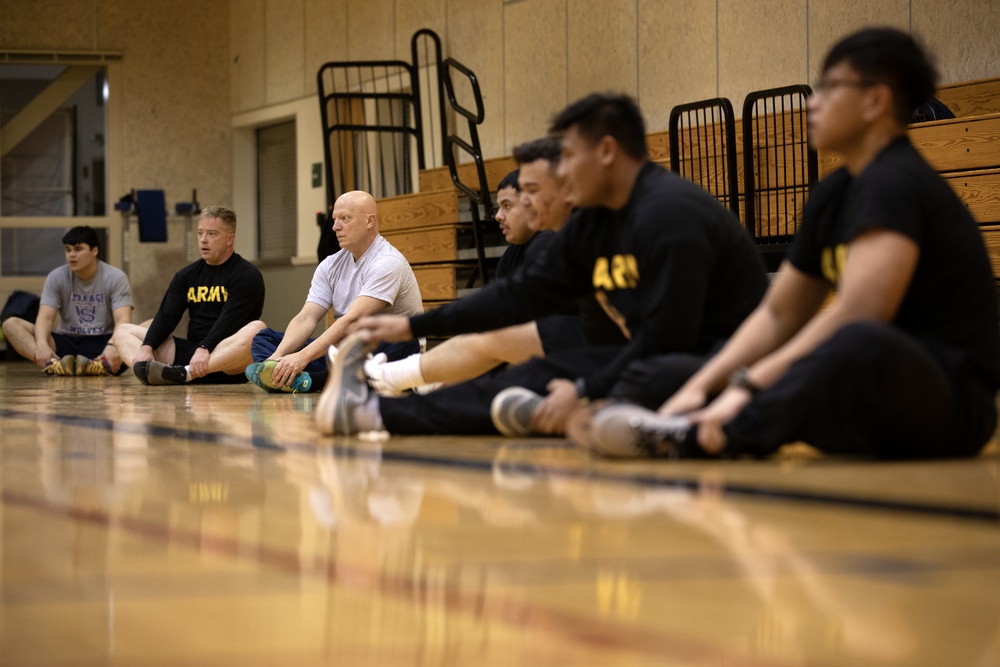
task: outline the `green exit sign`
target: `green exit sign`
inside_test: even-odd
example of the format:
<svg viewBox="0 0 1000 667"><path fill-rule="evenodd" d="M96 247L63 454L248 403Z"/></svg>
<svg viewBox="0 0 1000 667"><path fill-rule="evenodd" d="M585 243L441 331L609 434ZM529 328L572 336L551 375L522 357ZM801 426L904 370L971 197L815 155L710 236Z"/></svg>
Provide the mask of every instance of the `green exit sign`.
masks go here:
<svg viewBox="0 0 1000 667"><path fill-rule="evenodd" d="M322 163L312 163L312 187L316 188L321 186L322 176Z"/></svg>

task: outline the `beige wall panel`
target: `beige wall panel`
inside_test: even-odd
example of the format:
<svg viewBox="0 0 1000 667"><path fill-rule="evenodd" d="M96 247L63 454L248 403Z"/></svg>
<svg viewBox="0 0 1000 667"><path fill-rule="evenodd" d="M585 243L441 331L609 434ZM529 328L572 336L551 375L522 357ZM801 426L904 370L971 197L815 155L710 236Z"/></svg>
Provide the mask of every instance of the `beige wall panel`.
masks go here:
<svg viewBox="0 0 1000 667"><path fill-rule="evenodd" d="M638 62L639 78L639 101L650 132L668 130L669 113L674 105L717 97L716 38L716 10L714 2L679 0L638 0L639 48Z"/></svg>
<svg viewBox="0 0 1000 667"><path fill-rule="evenodd" d="M347 60L347 0L305 0L305 23L306 95L317 94L316 76L320 67L327 62Z"/></svg>
<svg viewBox="0 0 1000 667"><path fill-rule="evenodd" d="M566 32L566 6L564 0L526 0L520 3L505 6L504 15L505 31L504 50L507 75L505 83L506 112L505 133L508 147L539 137L545 133L553 115L567 104Z"/></svg>
<svg viewBox="0 0 1000 667"><path fill-rule="evenodd" d="M971 0L964 2L944 3L925 0L912 0L912 27L914 32L919 35L936 59L943 84L981 78L1000 76L1000 3L983 0Z"/></svg>
<svg viewBox="0 0 1000 667"><path fill-rule="evenodd" d="M418 3L411 0L395 0L395 52L388 52L386 57L390 57L408 62L412 62L411 49L411 40L414 33L418 30L428 28L435 31L442 40L442 49L444 43L446 31L446 0L422 0Z"/></svg>
<svg viewBox="0 0 1000 667"><path fill-rule="evenodd" d="M57 50L91 50L95 48L96 25L96 0L0 0L0 48L6 49Z"/></svg>
<svg viewBox="0 0 1000 667"><path fill-rule="evenodd" d="M100 47L122 51L122 89L110 93L122 95L123 180L126 188L165 190L168 211L179 201L189 201L196 187L200 204L231 206L232 190L229 86L230 54L225 26L231 25L228 0L175 0L145 3L142 12L135 12L131 0L101 0L98 14ZM168 244L139 244L133 236L130 270L138 316L152 316L174 272L185 263L185 220L171 217L168 229ZM114 202L124 193L108 192Z"/></svg>
<svg viewBox="0 0 1000 667"><path fill-rule="evenodd" d="M843 37L863 27L878 26L892 26L905 31L909 31L910 9L910 0L882 0L875 2L868 0L809 0L809 41L808 78L807 82L811 85L819 76L822 62L830 48Z"/></svg>
<svg viewBox="0 0 1000 667"><path fill-rule="evenodd" d="M456 59L476 74L483 99L485 115L484 122L478 129L484 157L489 158L508 155L512 146L505 141L505 114L506 102L504 98L505 74L503 39L505 32L503 4L498 1L485 2L481 0L447 0L447 34L442 34L445 55ZM460 99L461 103L472 105L464 94ZM464 118L461 122L463 129L462 136L466 138Z"/></svg>
<svg viewBox="0 0 1000 667"><path fill-rule="evenodd" d="M265 95L266 103L270 105L299 98L305 95L306 85L305 58L305 11L304 0L265 0L265 72L266 76Z"/></svg>
<svg viewBox="0 0 1000 667"><path fill-rule="evenodd" d="M567 6L568 18L567 28L568 98L572 101L590 93L611 91L635 96L637 92L637 49L636 0L568 0Z"/></svg>
<svg viewBox="0 0 1000 667"><path fill-rule="evenodd" d="M348 57L352 60L373 60L392 59L395 40L395 0L347 0L348 10Z"/></svg>
<svg viewBox="0 0 1000 667"><path fill-rule="evenodd" d="M232 97L232 112L238 112L258 108L265 104L265 47L264 0L230 0L230 78Z"/></svg>
<svg viewBox="0 0 1000 667"><path fill-rule="evenodd" d="M719 0L719 90L721 95L727 97L732 101L737 116L742 116L742 107L745 96L750 92L781 86L808 82L806 26L806 5L800 0L758 0L750 4L742 0Z"/></svg>

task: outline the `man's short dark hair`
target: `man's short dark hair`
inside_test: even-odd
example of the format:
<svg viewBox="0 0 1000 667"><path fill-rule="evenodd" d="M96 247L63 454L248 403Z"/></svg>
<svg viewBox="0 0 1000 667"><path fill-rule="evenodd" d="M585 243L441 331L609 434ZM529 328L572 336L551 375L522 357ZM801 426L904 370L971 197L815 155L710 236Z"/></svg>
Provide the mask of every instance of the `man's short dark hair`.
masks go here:
<svg viewBox="0 0 1000 667"><path fill-rule="evenodd" d="M520 144L513 149L513 155L516 162L520 165L528 164L536 161L540 159L546 159L550 164L550 168L558 164L561 152L561 147L559 142L555 137L547 136L542 138Z"/></svg>
<svg viewBox="0 0 1000 667"><path fill-rule="evenodd" d="M506 175L500 182L497 188L497 191L507 188L513 188L518 192L520 192L520 188L518 182L519 170L515 169Z"/></svg>
<svg viewBox="0 0 1000 667"><path fill-rule="evenodd" d="M895 28L880 27L861 30L846 37L833 46L823 63L822 73L844 61L867 81L885 84L893 91L896 120L902 125L908 125L913 110L933 96L938 76L937 71L922 47L912 36Z"/></svg>
<svg viewBox="0 0 1000 667"><path fill-rule="evenodd" d="M100 248L101 243L97 232L92 228L88 226L76 226L67 231L62 238L63 244L73 246L80 244L85 244L92 248Z"/></svg>
<svg viewBox="0 0 1000 667"><path fill-rule="evenodd" d="M574 102L557 115L551 123L550 132L557 135L565 133L572 127L576 127L578 133L592 143L597 143L603 136L613 137L626 154L637 160L645 160L648 156L645 133L645 123L638 105L631 97L623 95L595 93Z"/></svg>

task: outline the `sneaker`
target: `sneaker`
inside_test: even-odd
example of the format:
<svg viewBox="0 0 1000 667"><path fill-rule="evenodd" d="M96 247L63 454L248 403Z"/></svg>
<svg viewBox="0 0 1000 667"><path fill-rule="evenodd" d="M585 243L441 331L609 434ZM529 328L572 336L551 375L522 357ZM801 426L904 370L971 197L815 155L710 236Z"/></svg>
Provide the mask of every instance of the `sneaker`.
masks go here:
<svg viewBox="0 0 1000 667"><path fill-rule="evenodd" d="M154 385L183 384L187 381L187 373L184 366L166 364L156 361L148 361L146 384Z"/></svg>
<svg viewBox="0 0 1000 667"><path fill-rule="evenodd" d="M322 434L352 435L359 431L354 419L354 410L367 402L370 392L364 372L364 362L369 354L376 346L376 342L363 340L364 332L356 332L342 341L339 350L331 346L327 356L330 367L330 376L322 393L315 414L316 423Z"/></svg>
<svg viewBox="0 0 1000 667"><path fill-rule="evenodd" d="M514 386L504 389L495 396L491 404L491 420L498 431L503 435L509 437L524 437L532 434L531 421L538 407L543 401L544 397L528 389Z"/></svg>
<svg viewBox="0 0 1000 667"><path fill-rule="evenodd" d="M616 403L598 410L594 416L590 429L588 445L593 452L609 458L678 458L684 456L688 447L686 441L692 432L690 420L685 416L664 416L639 406L627 403ZM694 448L700 449L695 443Z"/></svg>
<svg viewBox="0 0 1000 667"><path fill-rule="evenodd" d="M76 355L75 362L75 375L82 376L99 376L110 375L109 369L103 364L101 360L95 359L91 359L83 355Z"/></svg>
<svg viewBox="0 0 1000 667"><path fill-rule="evenodd" d="M272 380L272 374L279 361L270 359L252 364L245 369L245 375L252 383L268 392L284 392L297 393L310 391L313 385L311 375L305 371L298 372L289 385L279 385Z"/></svg>
<svg viewBox="0 0 1000 667"><path fill-rule="evenodd" d="M140 361L133 364L133 372L138 379L145 385L149 385L148 374L149 361Z"/></svg>
<svg viewBox="0 0 1000 667"><path fill-rule="evenodd" d="M76 374L76 359L75 355L67 355L59 359L54 359L47 364L42 370L42 372L50 375L65 376L71 376Z"/></svg>
<svg viewBox="0 0 1000 667"><path fill-rule="evenodd" d="M248 380L252 383L266 392L273 393L278 392L279 390L269 385L264 383L260 375L260 372L263 367L265 362L256 362L247 366L244 373Z"/></svg>

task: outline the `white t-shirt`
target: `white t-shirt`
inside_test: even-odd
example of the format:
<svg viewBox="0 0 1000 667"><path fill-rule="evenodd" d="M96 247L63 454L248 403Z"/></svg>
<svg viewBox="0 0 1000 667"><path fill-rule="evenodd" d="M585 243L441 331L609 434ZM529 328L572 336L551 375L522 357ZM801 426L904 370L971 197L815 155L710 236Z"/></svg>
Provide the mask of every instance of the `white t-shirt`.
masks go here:
<svg viewBox="0 0 1000 667"><path fill-rule="evenodd" d="M98 260L97 273L88 281L83 281L73 273L68 265L63 265L50 272L45 281L40 303L57 310L61 321L56 332L80 336L110 334L114 328L113 311L121 306L133 306L128 278L122 270Z"/></svg>
<svg viewBox="0 0 1000 667"><path fill-rule="evenodd" d="M384 313L408 316L423 313L422 301L417 281L406 259L382 236L378 234L371 245L356 262L349 251L342 249L322 261L315 271L306 301L327 309L332 308L336 318L342 317L358 296L366 296L384 301L389 304Z"/></svg>

